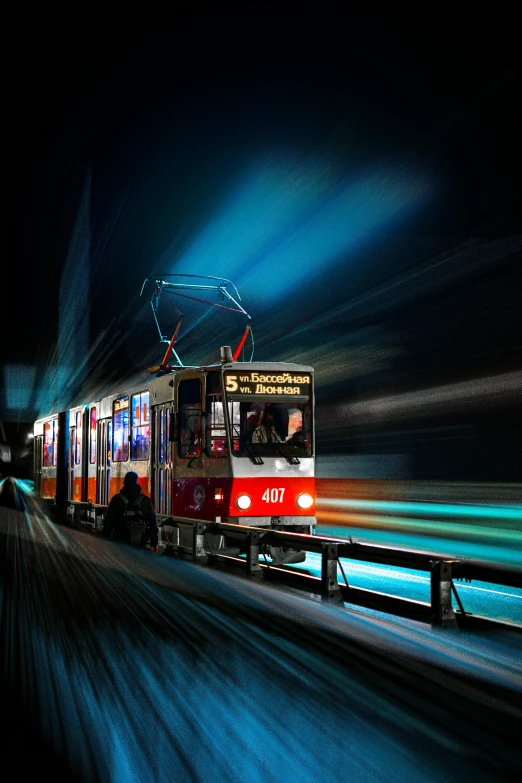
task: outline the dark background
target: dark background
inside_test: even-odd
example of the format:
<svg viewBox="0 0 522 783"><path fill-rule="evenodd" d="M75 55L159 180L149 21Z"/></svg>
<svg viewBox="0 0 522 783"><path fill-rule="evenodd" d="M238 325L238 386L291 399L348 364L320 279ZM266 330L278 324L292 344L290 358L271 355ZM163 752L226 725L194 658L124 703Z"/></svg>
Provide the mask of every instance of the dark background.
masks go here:
<svg viewBox="0 0 522 783"><path fill-rule="evenodd" d="M313 8L248 4L247 11L232 6L191 4L151 23L129 16L116 20L46 16L13 20L10 32L13 52L4 95L8 139L4 151L8 243L4 262L1 417L14 451L25 448L28 423L59 408L91 400L138 380L163 354L146 295L139 299L142 281L152 273L191 272L231 277L253 319L257 359L306 362L317 368L317 454L345 454L369 477L520 481L521 249L520 59L515 20L503 15L480 18L354 17ZM185 340L182 355L187 363L217 361L219 345L237 342L242 328L212 320ZM370 414L364 403L380 399L395 401ZM432 390L446 388L441 401ZM469 394L461 384L476 383Z"/></svg>

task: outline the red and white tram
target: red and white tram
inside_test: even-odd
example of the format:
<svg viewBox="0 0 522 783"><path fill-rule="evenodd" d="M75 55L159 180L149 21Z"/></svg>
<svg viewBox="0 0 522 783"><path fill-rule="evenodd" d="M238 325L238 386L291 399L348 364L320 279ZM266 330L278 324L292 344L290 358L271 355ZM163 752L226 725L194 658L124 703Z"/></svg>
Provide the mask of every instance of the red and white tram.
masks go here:
<svg viewBox="0 0 522 783"><path fill-rule="evenodd" d="M312 367L288 363L236 362L228 346L221 348L221 362L212 366L168 368L161 364L161 375L148 379L140 386L39 420L34 425L36 495L55 500L77 520L84 520L98 526L111 497L121 489L125 474L130 470L137 472L143 491L151 496L157 514L163 545L192 547L192 534L174 522L215 521L312 534L315 524L314 437L314 388ZM276 562L300 562L306 553L270 552ZM227 546L224 538L216 535L210 543L214 550Z"/></svg>

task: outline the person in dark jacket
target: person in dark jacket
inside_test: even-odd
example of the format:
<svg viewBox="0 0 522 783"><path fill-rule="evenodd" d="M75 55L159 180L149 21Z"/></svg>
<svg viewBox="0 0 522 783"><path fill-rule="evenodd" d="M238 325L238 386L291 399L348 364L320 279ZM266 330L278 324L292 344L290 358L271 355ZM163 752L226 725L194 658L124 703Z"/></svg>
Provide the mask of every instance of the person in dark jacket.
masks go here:
<svg viewBox="0 0 522 783"><path fill-rule="evenodd" d="M12 476L8 476L3 482L0 489L0 506L13 509L19 511L26 511L26 505L22 493L18 488L16 478Z"/></svg>
<svg viewBox="0 0 522 783"><path fill-rule="evenodd" d="M130 542L131 536L125 515L126 503L122 496L130 503L136 503L140 497L140 509L147 527L141 547L145 547L148 536L152 552L158 552L158 531L154 509L150 498L143 493L138 481L138 474L130 470L125 476L122 490L111 498L103 525L103 533L116 539Z"/></svg>

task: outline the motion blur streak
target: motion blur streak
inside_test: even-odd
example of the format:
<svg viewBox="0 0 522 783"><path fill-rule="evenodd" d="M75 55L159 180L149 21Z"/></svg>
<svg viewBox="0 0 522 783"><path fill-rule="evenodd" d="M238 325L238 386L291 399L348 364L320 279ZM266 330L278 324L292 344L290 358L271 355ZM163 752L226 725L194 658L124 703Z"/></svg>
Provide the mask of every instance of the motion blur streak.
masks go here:
<svg viewBox="0 0 522 783"><path fill-rule="evenodd" d="M449 403L460 408L476 404L477 399L481 400L489 398L492 403L514 398L522 393L522 372L514 372L502 375L478 379L471 381L404 393L396 396L379 398L351 404L340 409L340 414L344 411L352 415L364 415L381 416L411 414L418 408L435 407Z"/></svg>
<svg viewBox="0 0 522 783"><path fill-rule="evenodd" d="M349 509L362 510L377 512L382 511L394 513L416 513L440 516L457 516L479 518L522 520L522 506L505 507L499 506L486 507L443 504L391 502L358 500L345 500L324 498L321 502L325 506L334 505Z"/></svg>
<svg viewBox="0 0 522 783"><path fill-rule="evenodd" d="M427 260L417 263L413 270L401 271L390 280L380 281L363 293L349 296L343 303L304 321L291 331L290 336L294 337L300 334L331 326L337 322L364 317L381 316L391 307L410 307L420 296L438 291L451 284L455 285L472 270L483 271L510 256L513 252L513 240L504 238L488 241L481 238L467 239L449 251L445 249ZM522 234L515 237L515 246L520 249L522 245Z"/></svg>
<svg viewBox="0 0 522 783"><path fill-rule="evenodd" d="M220 274L230 277L242 287L253 285L263 305L288 295L288 291L323 274L329 266L343 258L362 241L368 241L390 224L406 217L423 202L430 188L426 177L390 167L355 174L350 182L339 182L339 170L332 161L294 160L290 154L284 156L267 156L248 176L220 213L209 223L189 249L175 264L176 271L190 270L198 274L208 274L219 258ZM262 279L270 279L270 285L258 285Z"/></svg>
<svg viewBox="0 0 522 783"><path fill-rule="evenodd" d="M319 478L317 482L317 506L318 533L342 537L355 535L384 544L432 550L454 556L474 557L482 560L518 565L522 560L522 484L497 485L488 483L387 481ZM335 462L328 463L335 468Z"/></svg>
<svg viewBox="0 0 522 783"><path fill-rule="evenodd" d="M405 621L391 622L326 606L171 558L161 558L69 528L55 526L28 496L32 530L23 514L0 509L1 678L12 703L23 704L34 733L39 731L80 780L105 782L192 781L309 781L344 778L360 782L408 780L415 783L466 780L482 783L501 777L515 779L522 770L518 750L521 722L522 677L519 669L520 639L506 632L494 639L435 632ZM20 776L24 758L16 761Z"/></svg>
<svg viewBox="0 0 522 783"><path fill-rule="evenodd" d="M430 536L442 539L466 541L474 540L483 543L486 548L488 543L503 547L508 550L515 545L522 556L522 531L499 529L495 527L479 527L475 525L455 524L453 520L438 522L422 519L412 519L392 515L388 516L371 514L348 514L344 512L323 512L318 512L319 528L322 532L325 525L339 525L341 538L351 533L354 528L360 528L366 533L366 529L372 529L378 532L382 543L386 543L388 531L396 531L410 537L409 546L419 546L426 549L426 544L422 542L416 544L413 537Z"/></svg>
<svg viewBox="0 0 522 783"><path fill-rule="evenodd" d="M84 384L88 369L88 358L93 353L89 349L90 295L91 271L90 257L91 253L91 173L87 172L82 198L80 202L59 287L59 323L57 341L44 358L40 357L38 364L45 369L36 376L36 368L26 368L22 383L13 382L6 376L5 380L6 396L7 413L17 410L27 419L33 419L38 416L47 415L50 410L67 407L70 400ZM51 322L51 309L48 314Z"/></svg>
<svg viewBox="0 0 522 783"><path fill-rule="evenodd" d="M25 365L7 365L3 368L5 389L5 405L8 410L19 411L24 411L29 407L31 395L36 376L36 367Z"/></svg>
<svg viewBox="0 0 522 783"><path fill-rule="evenodd" d="M91 270L90 265L91 243L91 175L88 171L82 199L79 209L60 284L60 315L56 365L60 371L55 383L49 388L54 390L55 400L50 400L51 404L58 402L59 407L65 407L63 402L74 393L75 388L81 387L87 372L87 356L89 335Z"/></svg>

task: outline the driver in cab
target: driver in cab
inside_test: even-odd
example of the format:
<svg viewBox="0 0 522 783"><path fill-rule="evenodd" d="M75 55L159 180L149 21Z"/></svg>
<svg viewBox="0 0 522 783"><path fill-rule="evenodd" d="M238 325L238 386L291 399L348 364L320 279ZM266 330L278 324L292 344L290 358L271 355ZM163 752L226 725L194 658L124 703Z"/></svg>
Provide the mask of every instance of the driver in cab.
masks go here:
<svg viewBox="0 0 522 783"><path fill-rule="evenodd" d="M282 440L276 430L275 425L274 412L271 406L267 405L263 413L260 425L255 429L252 435L252 444L261 443L282 443Z"/></svg>

